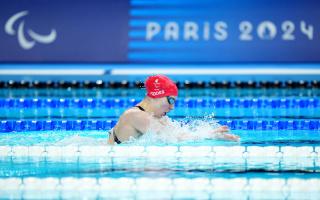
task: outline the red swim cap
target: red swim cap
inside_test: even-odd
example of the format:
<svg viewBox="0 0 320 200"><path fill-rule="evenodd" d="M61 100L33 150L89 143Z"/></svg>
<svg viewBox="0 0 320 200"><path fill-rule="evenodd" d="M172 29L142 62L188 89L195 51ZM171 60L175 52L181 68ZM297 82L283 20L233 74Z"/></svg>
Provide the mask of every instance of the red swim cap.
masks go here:
<svg viewBox="0 0 320 200"><path fill-rule="evenodd" d="M145 84L147 92L147 96L151 97L152 98L159 98L167 96L177 96L178 94L178 89L176 85L172 80L167 77L163 75L155 75L153 76L149 76L146 81Z"/></svg>

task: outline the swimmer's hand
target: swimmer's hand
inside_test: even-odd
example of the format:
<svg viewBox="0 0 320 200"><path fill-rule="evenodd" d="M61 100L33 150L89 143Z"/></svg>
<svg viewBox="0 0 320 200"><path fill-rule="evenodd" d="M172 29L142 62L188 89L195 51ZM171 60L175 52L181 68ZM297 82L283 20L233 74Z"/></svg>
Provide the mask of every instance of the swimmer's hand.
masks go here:
<svg viewBox="0 0 320 200"><path fill-rule="evenodd" d="M231 141L239 142L240 138L239 136L232 134L228 133L229 131L229 130L228 126L222 126L215 129L212 131L213 137L217 139L221 139Z"/></svg>

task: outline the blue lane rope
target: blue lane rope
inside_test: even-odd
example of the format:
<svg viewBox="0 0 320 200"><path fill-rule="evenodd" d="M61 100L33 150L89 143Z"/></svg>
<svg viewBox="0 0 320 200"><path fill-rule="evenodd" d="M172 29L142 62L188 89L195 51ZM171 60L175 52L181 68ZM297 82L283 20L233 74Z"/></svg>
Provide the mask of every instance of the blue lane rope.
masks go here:
<svg viewBox="0 0 320 200"><path fill-rule="evenodd" d="M0 132L12 132L35 131L62 130L108 130L112 128L117 122L116 120L2 120L0 123ZM231 130L320 130L320 120L275 120L274 121L262 120L257 121L251 120L222 120L220 121L216 121L220 124L229 126Z"/></svg>
<svg viewBox="0 0 320 200"><path fill-rule="evenodd" d="M175 106L178 107L199 108L203 107L226 108L282 108L286 109L293 108L320 108L319 98L274 98L262 99L258 98L248 99L242 98L244 99L234 98L227 99L205 98L183 98L181 99L177 99ZM125 108L133 106L137 104L142 98L105 98L101 99L91 98L77 98L73 99L69 98L53 98L51 99L47 98L43 99L31 98L14 98L10 99L0 99L0 108Z"/></svg>

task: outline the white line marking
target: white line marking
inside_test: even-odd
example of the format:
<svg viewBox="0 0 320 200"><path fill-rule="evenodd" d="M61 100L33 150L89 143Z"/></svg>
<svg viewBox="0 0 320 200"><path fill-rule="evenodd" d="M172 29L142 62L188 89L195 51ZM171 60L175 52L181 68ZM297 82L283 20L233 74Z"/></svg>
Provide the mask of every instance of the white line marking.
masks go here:
<svg viewBox="0 0 320 200"><path fill-rule="evenodd" d="M12 70L8 69L3 69L5 70L0 70L0 75L103 75L105 74L105 70L103 69L85 69L81 70L77 69L45 69L41 70L37 69L28 69L30 70L22 69L16 69Z"/></svg>
<svg viewBox="0 0 320 200"><path fill-rule="evenodd" d="M291 69L287 68L277 69L254 69L246 68L238 69L240 68L218 69L182 69L184 68L176 69L167 69L155 68L145 69L137 68L133 69L127 68L129 69L115 69L111 70L111 75L140 75L151 74L184 75L320 75L320 69Z"/></svg>

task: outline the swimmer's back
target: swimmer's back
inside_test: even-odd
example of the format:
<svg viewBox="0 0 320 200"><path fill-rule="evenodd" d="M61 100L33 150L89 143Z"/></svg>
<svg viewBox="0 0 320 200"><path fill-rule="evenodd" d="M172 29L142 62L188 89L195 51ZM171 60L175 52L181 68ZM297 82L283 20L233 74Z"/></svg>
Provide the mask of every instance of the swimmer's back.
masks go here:
<svg viewBox="0 0 320 200"><path fill-rule="evenodd" d="M126 141L130 139L130 137L134 137L136 138L140 136L146 132L149 124L149 120L150 116L149 114L136 107L132 107L124 112L113 129L113 134L115 134L119 141ZM110 144L114 144L115 140L114 141L114 137L109 137L109 139L108 143Z"/></svg>

